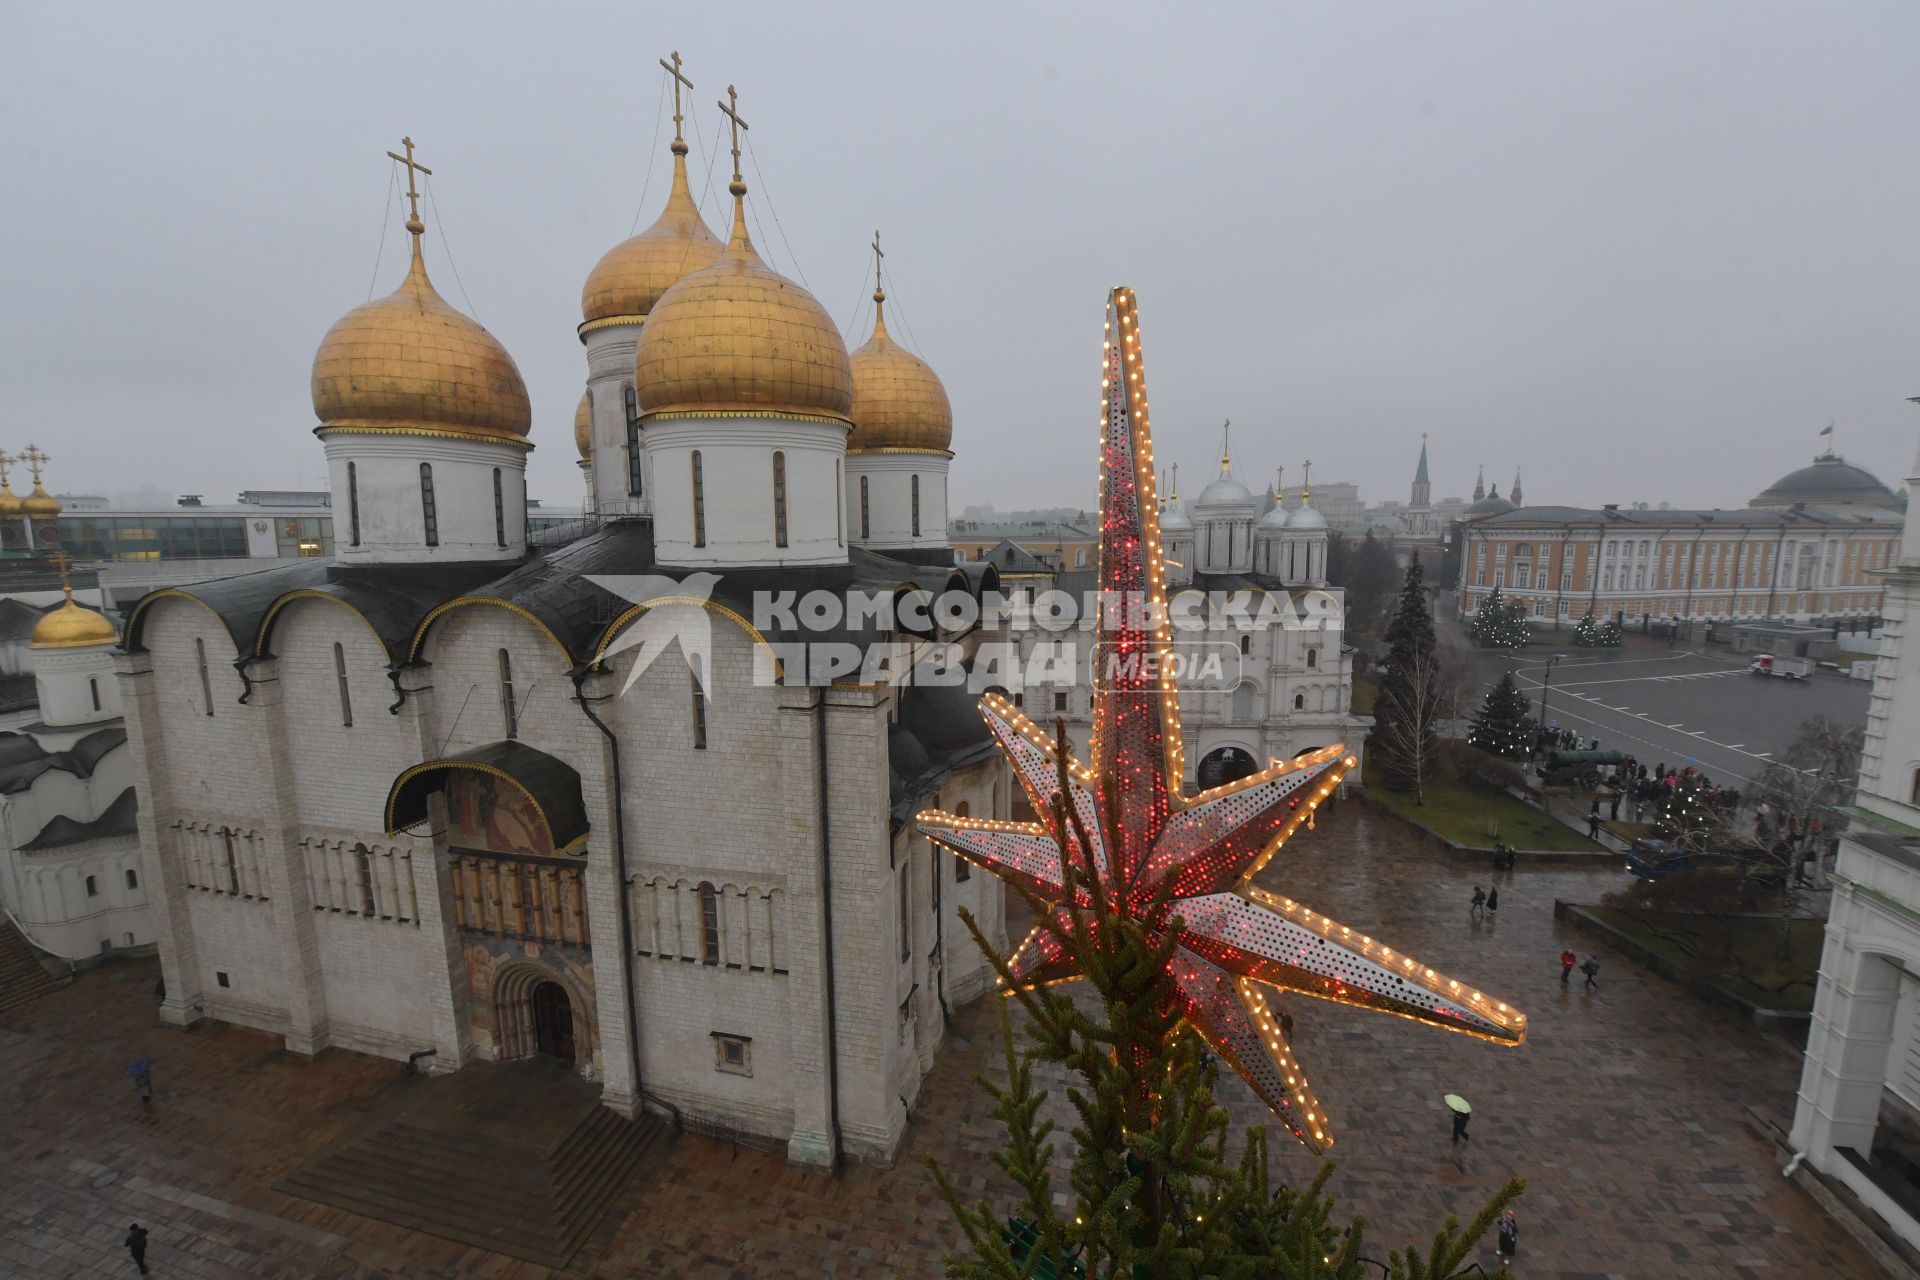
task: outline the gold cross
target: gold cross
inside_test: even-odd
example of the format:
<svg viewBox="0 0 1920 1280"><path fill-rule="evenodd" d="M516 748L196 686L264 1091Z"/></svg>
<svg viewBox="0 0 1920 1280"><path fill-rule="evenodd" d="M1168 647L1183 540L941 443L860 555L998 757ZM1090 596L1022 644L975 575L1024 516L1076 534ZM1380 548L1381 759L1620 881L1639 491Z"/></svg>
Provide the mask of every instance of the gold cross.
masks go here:
<svg viewBox="0 0 1920 1280"><path fill-rule="evenodd" d="M1311 463L1310 459L1303 463L1303 503L1310 501L1310 473Z"/></svg>
<svg viewBox="0 0 1920 1280"><path fill-rule="evenodd" d="M1223 439L1221 464L1223 473L1230 467L1230 450L1229 446L1230 436L1230 418L1223 423Z"/></svg>
<svg viewBox="0 0 1920 1280"><path fill-rule="evenodd" d="M8 474L12 466L19 460L13 455L0 451L0 487L8 483Z"/></svg>
<svg viewBox="0 0 1920 1280"><path fill-rule="evenodd" d="M675 50L671 55L671 64L665 59L660 59L660 65L669 72L674 82L674 118L676 129L675 141L683 143L682 124L683 120L681 90L683 86L689 90L694 88L693 82L684 76L681 70L682 58Z"/></svg>
<svg viewBox="0 0 1920 1280"><path fill-rule="evenodd" d="M18 456L18 460L26 462L32 473L35 485L39 486L41 479L41 472L44 465L51 458L33 444L31 444Z"/></svg>
<svg viewBox="0 0 1920 1280"><path fill-rule="evenodd" d="M69 570L73 562L72 558L66 551L57 551L47 558L53 564L61 575L63 589L71 596L72 590L69 575Z"/></svg>
<svg viewBox="0 0 1920 1280"><path fill-rule="evenodd" d="M732 146L731 150L734 166L733 183L737 185L743 182L740 166L740 133L747 130L749 126L737 113L737 91L730 83L727 90L729 102L718 104L720 108L730 119L732 134Z"/></svg>
<svg viewBox="0 0 1920 1280"><path fill-rule="evenodd" d="M402 137L406 155L388 151L389 157L404 164L409 172L409 184L410 216L407 228L417 235L424 231L424 225L418 218L418 195L416 179L416 171L431 176L432 170L417 162L413 157L414 145L409 137Z"/></svg>
<svg viewBox="0 0 1920 1280"><path fill-rule="evenodd" d="M876 286L874 298L876 303L883 302L885 298L882 276L882 267L884 255L880 242L880 232L876 229L872 244L872 248L875 256L875 282Z"/></svg>

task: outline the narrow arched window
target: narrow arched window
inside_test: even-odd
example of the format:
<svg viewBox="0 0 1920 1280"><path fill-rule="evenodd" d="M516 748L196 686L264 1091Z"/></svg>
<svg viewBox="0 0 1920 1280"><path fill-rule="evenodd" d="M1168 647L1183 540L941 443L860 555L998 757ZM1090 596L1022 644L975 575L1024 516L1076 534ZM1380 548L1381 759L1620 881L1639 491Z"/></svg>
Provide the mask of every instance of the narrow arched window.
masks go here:
<svg viewBox="0 0 1920 1280"><path fill-rule="evenodd" d="M705 750L708 745L708 735L706 698L697 676L690 673L692 701L694 748Z"/></svg>
<svg viewBox="0 0 1920 1280"><path fill-rule="evenodd" d="M333 646L337 685L342 723L344 727L351 727L353 723L350 690L346 663L342 643L336 642Z"/></svg>
<svg viewBox="0 0 1920 1280"><path fill-rule="evenodd" d="M901 962L908 962L912 956L911 935L911 881L910 864L903 860L898 877L899 941L899 958Z"/></svg>
<svg viewBox="0 0 1920 1280"><path fill-rule="evenodd" d="M1239 650L1242 655L1250 655L1251 647L1251 637L1248 635L1242 635L1239 640Z"/></svg>
<svg viewBox="0 0 1920 1280"><path fill-rule="evenodd" d="M92 710L98 712L102 710L102 703L98 679L89 677L89 688L91 700Z"/></svg>
<svg viewBox="0 0 1920 1280"><path fill-rule="evenodd" d="M860 479L859 490L860 512L860 525L861 535L863 540L870 538L870 518L869 477L863 475Z"/></svg>
<svg viewBox="0 0 1920 1280"><path fill-rule="evenodd" d="M501 703L505 728L505 737L510 740L517 738L517 709L510 654L507 649L498 649L498 665Z"/></svg>
<svg viewBox="0 0 1920 1280"><path fill-rule="evenodd" d="M376 913L376 907L372 861L372 856L365 844L356 844L354 848L354 859L361 904L361 914L372 918Z"/></svg>
<svg viewBox="0 0 1920 1280"><path fill-rule="evenodd" d="M198 671L204 702L204 713L208 716L214 715L208 660L204 638L195 637L195 649Z"/></svg>
<svg viewBox="0 0 1920 1280"><path fill-rule="evenodd" d="M419 466L423 520L424 544L432 548L440 544L437 521L437 505L431 464L423 462Z"/></svg>
<svg viewBox="0 0 1920 1280"><path fill-rule="evenodd" d="M704 515L704 494L702 460L701 452L696 450L691 452L691 480L693 511L693 542L695 547L705 547L706 543Z"/></svg>
<svg viewBox="0 0 1920 1280"><path fill-rule="evenodd" d="M772 473L775 545L780 548L788 547L786 468L784 452L776 450L772 456Z"/></svg>
<svg viewBox="0 0 1920 1280"><path fill-rule="evenodd" d="M917 473L910 477L911 509L911 532L914 537L920 536L921 530L920 477Z"/></svg>
<svg viewBox="0 0 1920 1280"><path fill-rule="evenodd" d="M1317 668L1317 650L1310 648L1306 651L1305 666L1311 670Z"/></svg>
<svg viewBox="0 0 1920 1280"><path fill-rule="evenodd" d="M237 895L240 891L238 859L234 833L230 828L222 827L219 832L223 840L224 855L229 885L229 892Z"/></svg>
<svg viewBox="0 0 1920 1280"><path fill-rule="evenodd" d="M1294 708L1298 710L1304 709L1305 705L1304 693L1296 693L1293 702Z"/></svg>
<svg viewBox="0 0 1920 1280"><path fill-rule="evenodd" d="M843 514L844 496L842 472L842 461L835 459L835 482L834 486L835 498L836 533L836 544L844 543L844 518Z"/></svg>
<svg viewBox="0 0 1920 1280"><path fill-rule="evenodd" d="M643 460L640 442L640 424L636 390L630 385L624 388L624 402L627 450L628 483L630 496L641 497L643 490Z"/></svg>
<svg viewBox="0 0 1920 1280"><path fill-rule="evenodd" d="M496 545L501 548L507 547L504 491L502 469L497 467L492 469Z"/></svg>
<svg viewBox="0 0 1920 1280"><path fill-rule="evenodd" d="M717 889L711 883L702 882L699 887L702 939L702 962L708 965L718 965L720 961L720 921Z"/></svg>
<svg viewBox="0 0 1920 1280"><path fill-rule="evenodd" d="M357 470L355 462L349 461L347 466L350 530L350 545L359 546L361 542L360 519L357 485Z"/></svg>

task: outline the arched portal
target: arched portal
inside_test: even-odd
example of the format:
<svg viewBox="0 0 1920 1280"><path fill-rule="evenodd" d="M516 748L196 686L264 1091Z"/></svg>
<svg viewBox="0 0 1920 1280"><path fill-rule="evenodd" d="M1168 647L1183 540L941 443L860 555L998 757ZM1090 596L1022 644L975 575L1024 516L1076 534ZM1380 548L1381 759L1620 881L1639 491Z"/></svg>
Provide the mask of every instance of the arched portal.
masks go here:
<svg viewBox="0 0 1920 1280"><path fill-rule="evenodd" d="M1230 784L1259 771L1259 763L1251 753L1239 747L1222 746L1204 755L1197 766L1196 781L1203 791Z"/></svg>
<svg viewBox="0 0 1920 1280"><path fill-rule="evenodd" d="M576 1056L571 1002L564 988L557 983L545 980L533 988L530 999L533 1029L534 1051L572 1061Z"/></svg>

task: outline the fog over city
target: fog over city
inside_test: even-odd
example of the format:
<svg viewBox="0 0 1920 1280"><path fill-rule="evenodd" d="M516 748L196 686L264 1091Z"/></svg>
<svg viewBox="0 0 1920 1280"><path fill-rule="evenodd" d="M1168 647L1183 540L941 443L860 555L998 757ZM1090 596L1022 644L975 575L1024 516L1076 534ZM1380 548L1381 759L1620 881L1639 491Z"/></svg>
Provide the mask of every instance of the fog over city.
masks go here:
<svg viewBox="0 0 1920 1280"><path fill-rule="evenodd" d="M1530 503L1740 505L1826 443L1898 488L1920 420L1920 172L1913 154L1920 10L1901 4L1078 6L479 6L11 5L0 11L0 145L5 448L41 444L54 491L112 493L148 486L228 500L239 488L323 488L307 380L315 346L337 316L401 281L407 245L388 152L409 134L433 175L425 245L436 286L500 337L524 374L535 406L530 493L557 507L581 500L569 425L584 381L579 287L599 255L657 214L667 189L671 102L656 59L678 49L691 79L690 166L708 224L723 232L726 170L716 98L738 87L755 242L774 267L813 290L858 347L872 325L869 241L881 229L895 332L943 377L955 409L953 508L1091 505L1101 308L1109 284L1130 283L1140 296L1159 461L1181 463L1181 493L1195 494L1218 463L1221 421L1232 418L1235 472L1258 493L1277 464L1359 484L1365 500L1404 499L1423 433L1429 435L1434 499L1470 493L1478 465L1504 492L1519 468Z"/></svg>

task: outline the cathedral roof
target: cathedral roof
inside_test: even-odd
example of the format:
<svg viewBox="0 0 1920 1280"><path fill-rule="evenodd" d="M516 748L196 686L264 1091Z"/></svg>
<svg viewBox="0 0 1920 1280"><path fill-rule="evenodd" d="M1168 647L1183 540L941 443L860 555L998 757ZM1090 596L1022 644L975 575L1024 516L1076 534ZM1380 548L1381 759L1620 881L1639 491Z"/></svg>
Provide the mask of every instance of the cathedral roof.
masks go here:
<svg viewBox="0 0 1920 1280"><path fill-rule="evenodd" d="M1220 475L1203 489L1194 504L1197 509L1242 507L1251 508L1256 504L1253 496L1246 486L1233 477L1224 460Z"/></svg>
<svg viewBox="0 0 1920 1280"><path fill-rule="evenodd" d="M846 345L827 311L808 291L777 273L760 258L746 231L743 184L736 175L733 230L726 250L710 266L681 278L660 297L641 332L635 355L635 387L643 414L697 417L795 417L849 422L854 385Z"/></svg>
<svg viewBox="0 0 1920 1280"><path fill-rule="evenodd" d="M113 724L88 734L63 751L49 751L28 733L0 732L0 794L14 794L27 790L36 778L51 769L58 769L84 780L90 778L101 759L126 742L127 734L123 724Z"/></svg>
<svg viewBox="0 0 1920 1280"><path fill-rule="evenodd" d="M1159 523L1162 533L1173 532L1188 532L1193 530L1194 526L1191 518L1177 499L1170 500L1168 506L1160 514Z"/></svg>
<svg viewBox="0 0 1920 1280"><path fill-rule="evenodd" d="M428 279L420 246L424 228L416 216L407 223L413 237L408 274L394 293L349 311L327 332L313 360L310 392L320 431L469 436L522 443L530 431L531 412L527 389L510 354L482 325L445 303Z"/></svg>
<svg viewBox="0 0 1920 1280"><path fill-rule="evenodd" d="M1287 516L1285 526L1289 532L1310 532L1326 531L1328 525L1324 515L1310 505L1310 501L1303 496L1302 504Z"/></svg>
<svg viewBox="0 0 1920 1280"><path fill-rule="evenodd" d="M901 690L898 719L890 728L888 741L890 796L895 829L909 821L955 770L997 755L997 746L979 711L977 696L964 684L950 685L911 685Z"/></svg>
<svg viewBox="0 0 1920 1280"><path fill-rule="evenodd" d="M667 202L659 217L645 230L610 249L591 270L582 289L582 336L592 328L623 323L639 323L648 317L663 294L684 276L713 264L724 246L706 225L690 193L686 168L686 144L677 137L673 145L673 172Z"/></svg>
<svg viewBox="0 0 1920 1280"><path fill-rule="evenodd" d="M564 761L517 740L502 740L407 768L391 785L385 809L387 830L393 834L428 820L428 797L444 788L450 774L463 771L481 772L508 780L528 797L547 827L547 838L554 852L574 851L583 844L591 826L585 808L579 772Z"/></svg>
<svg viewBox="0 0 1920 1280"><path fill-rule="evenodd" d="M63 815L56 815L30 840L20 847L25 851L36 851L67 846L86 842L134 835L137 831L138 798L134 788L129 786L95 819L81 820Z"/></svg>
<svg viewBox="0 0 1920 1280"><path fill-rule="evenodd" d="M893 341L884 322L885 291L877 287L873 296L876 306L874 332L867 343L851 355L852 405L850 412L855 427L847 442L848 452L887 449L948 451L952 436L952 409L944 386L929 365Z"/></svg>

